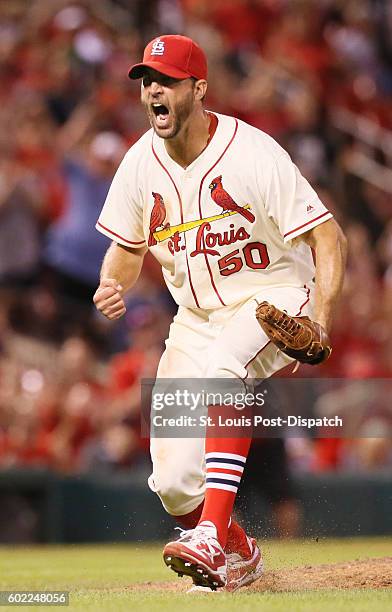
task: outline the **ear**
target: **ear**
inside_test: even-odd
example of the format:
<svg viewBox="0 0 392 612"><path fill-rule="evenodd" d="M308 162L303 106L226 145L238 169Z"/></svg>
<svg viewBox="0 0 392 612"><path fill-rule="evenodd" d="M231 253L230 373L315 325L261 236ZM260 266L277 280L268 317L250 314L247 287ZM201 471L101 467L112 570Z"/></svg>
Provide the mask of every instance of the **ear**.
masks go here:
<svg viewBox="0 0 392 612"><path fill-rule="evenodd" d="M207 90L207 83L204 79L200 79L195 82L194 87L194 91L195 99L202 102L204 100Z"/></svg>

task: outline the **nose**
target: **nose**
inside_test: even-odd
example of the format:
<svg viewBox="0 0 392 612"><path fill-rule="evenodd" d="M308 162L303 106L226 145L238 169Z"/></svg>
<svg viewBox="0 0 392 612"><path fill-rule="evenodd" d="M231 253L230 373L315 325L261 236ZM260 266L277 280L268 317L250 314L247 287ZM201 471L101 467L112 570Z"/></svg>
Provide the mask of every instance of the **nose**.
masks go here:
<svg viewBox="0 0 392 612"><path fill-rule="evenodd" d="M152 81L150 85L150 91L151 95L156 95L162 92L162 85L156 81Z"/></svg>

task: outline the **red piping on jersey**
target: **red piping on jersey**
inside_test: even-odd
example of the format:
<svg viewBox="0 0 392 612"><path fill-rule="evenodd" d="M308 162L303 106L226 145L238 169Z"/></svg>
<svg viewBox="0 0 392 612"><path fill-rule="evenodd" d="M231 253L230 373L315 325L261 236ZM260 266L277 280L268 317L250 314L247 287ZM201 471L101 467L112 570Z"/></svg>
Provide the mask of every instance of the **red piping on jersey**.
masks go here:
<svg viewBox="0 0 392 612"><path fill-rule="evenodd" d="M204 181L207 176L215 167L221 160L225 154L232 143L236 135L238 128L238 122L235 118L235 129L233 134L229 142L220 156L203 177L200 183L198 201L200 218L202 218L201 201L201 196L202 188ZM212 273L207 254L205 252L204 255L212 286L218 298L223 306L226 306L217 289L214 281ZM203 236L203 246L205 249L204 236Z"/></svg>
<svg viewBox="0 0 392 612"><path fill-rule="evenodd" d="M97 225L111 234L116 237L119 238L125 242L132 245L140 245L145 244L145 240L138 242L129 241L120 235L116 233L110 229L106 227L101 223L98 221L97 220Z"/></svg>
<svg viewBox="0 0 392 612"><path fill-rule="evenodd" d="M303 308L309 302L310 298L310 288L307 288L307 297L306 301L302 304L299 311L295 316L300 316ZM305 287L306 289L306 284Z"/></svg>
<svg viewBox="0 0 392 612"><path fill-rule="evenodd" d="M257 353L247 362L245 366L244 366L246 370L252 361L257 358L260 353L271 343L271 340L268 340L264 346L259 349ZM298 312L295 316L300 316L302 310L309 301L310 299L310 288L307 288L307 294L306 299L300 307L299 311ZM241 378L241 379L244 383L247 377L247 376L243 378ZM306 284L305 287L306 289Z"/></svg>
<svg viewBox="0 0 392 612"><path fill-rule="evenodd" d="M284 238L293 233L304 227L305 227L311 223L312 223L325 216L326 215L331 214L330 211L326 211L314 219L310 220L304 224L299 226L296 228L292 230L291 230L285 234L284 233Z"/></svg>
<svg viewBox="0 0 392 612"><path fill-rule="evenodd" d="M173 185L177 195L180 207L181 223L184 223L183 215L182 200L178 189L173 178L167 169L160 160L154 148L153 139L151 145L153 153L156 159L160 165L166 173L171 181ZM193 286L191 276L189 264L188 259L187 249L185 249L185 254L190 285L193 296L197 307L200 308L200 306ZM184 234L185 247L186 245L186 234Z"/></svg>

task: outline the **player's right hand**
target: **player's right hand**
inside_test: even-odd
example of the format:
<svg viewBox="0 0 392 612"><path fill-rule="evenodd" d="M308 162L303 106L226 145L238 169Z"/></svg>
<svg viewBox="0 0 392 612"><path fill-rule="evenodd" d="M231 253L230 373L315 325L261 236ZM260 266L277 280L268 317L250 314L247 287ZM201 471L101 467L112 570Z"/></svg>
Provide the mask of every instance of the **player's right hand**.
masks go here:
<svg viewBox="0 0 392 612"><path fill-rule="evenodd" d="M125 304L122 296L123 288L115 279L101 279L100 284L94 295L93 301L97 309L110 320L114 320L119 318L125 314L126 310Z"/></svg>

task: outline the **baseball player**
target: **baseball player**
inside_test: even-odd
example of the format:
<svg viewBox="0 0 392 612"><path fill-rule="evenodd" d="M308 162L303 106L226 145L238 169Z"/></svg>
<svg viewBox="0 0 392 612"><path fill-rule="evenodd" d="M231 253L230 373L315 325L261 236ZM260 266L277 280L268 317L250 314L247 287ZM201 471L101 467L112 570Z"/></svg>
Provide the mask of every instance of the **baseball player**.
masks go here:
<svg viewBox="0 0 392 612"><path fill-rule="evenodd" d="M102 265L100 284L94 296L95 305L109 320L121 317L126 311L124 295L137 281L148 248L160 263L167 286L178 306L157 372L157 379L173 378L230 379L236 381L268 377L294 360L284 353L255 315L255 303L267 302L274 307L279 331L296 330L303 315L310 315L314 304L313 319L324 339L330 327L333 310L341 288L345 257L345 239L338 225L286 153L271 137L239 120L205 110L203 103L207 89L207 62L203 50L189 38L176 35L159 36L147 45L142 62L130 67L130 79L141 79L141 98L152 128L127 152L116 173L96 227L113 240ZM251 441L247 436L219 437L210 432L206 439L152 438L151 447L153 470L148 486L159 495L165 509L187 530L164 548L164 562L178 573L192 576L195 586L233 590L254 581L262 573L263 563L259 547L230 516ZM224 415L234 414L235 406L223 406Z"/></svg>

